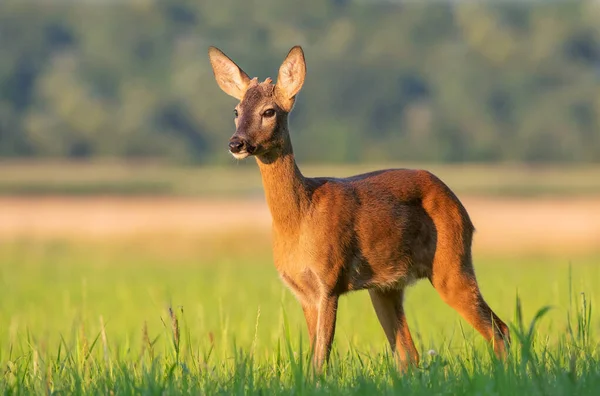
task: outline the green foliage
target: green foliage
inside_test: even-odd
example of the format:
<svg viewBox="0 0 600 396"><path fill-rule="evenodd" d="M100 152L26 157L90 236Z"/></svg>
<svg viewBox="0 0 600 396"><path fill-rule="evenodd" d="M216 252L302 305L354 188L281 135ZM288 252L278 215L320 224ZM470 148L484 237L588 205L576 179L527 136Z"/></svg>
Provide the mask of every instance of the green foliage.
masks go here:
<svg viewBox="0 0 600 396"><path fill-rule="evenodd" d="M231 99L218 90L205 52L210 44L219 46L252 76L276 77L277 68L291 45L304 45L308 63L308 78L292 119L293 138L298 156L309 161L353 162L358 161L543 161L590 162L600 160L600 8L593 2L472 3L364 1L309 1L297 6L275 0L223 1L39 2L13 0L0 2L0 156L163 158L174 162L227 162L226 141L232 132Z"/></svg>
<svg viewBox="0 0 600 396"><path fill-rule="evenodd" d="M511 325L513 341L507 363L497 362L481 337L434 293L427 281L410 288L407 298L407 315L423 364L402 376L398 374L384 336L365 292L356 292L341 299L333 357L325 376L315 378L311 371L301 308L279 280L266 252L258 249L253 257L238 257L229 249L212 253L210 261L203 250L151 255L143 245L131 246L57 242L40 244L24 241L0 246L0 392L7 394L33 393L54 394L326 394L476 394L595 395L600 384L599 316L592 306L597 306L600 275L597 257L575 259L572 266L555 259L523 258L477 260L478 276L486 299L503 319L515 318ZM515 310L515 290L519 290Z"/></svg>

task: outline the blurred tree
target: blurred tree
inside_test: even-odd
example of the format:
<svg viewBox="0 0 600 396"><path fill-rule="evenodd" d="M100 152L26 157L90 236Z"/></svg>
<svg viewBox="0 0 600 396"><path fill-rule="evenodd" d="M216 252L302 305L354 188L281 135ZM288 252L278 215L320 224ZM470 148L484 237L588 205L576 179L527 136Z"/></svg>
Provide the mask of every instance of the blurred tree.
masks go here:
<svg viewBox="0 0 600 396"><path fill-rule="evenodd" d="M308 161L375 161L390 160L465 161L600 161L600 7L597 2L507 3L412 3L376 1L308 0L300 5L268 0L201 2L189 0L110 2L28 2L9 0L0 2L0 157L149 157L181 162L230 162L225 145L234 129L230 109L236 102L218 90L206 55L208 45L218 45L252 76L276 77L278 67L291 45L304 45L308 64L308 77L292 117L293 138L298 156Z"/></svg>

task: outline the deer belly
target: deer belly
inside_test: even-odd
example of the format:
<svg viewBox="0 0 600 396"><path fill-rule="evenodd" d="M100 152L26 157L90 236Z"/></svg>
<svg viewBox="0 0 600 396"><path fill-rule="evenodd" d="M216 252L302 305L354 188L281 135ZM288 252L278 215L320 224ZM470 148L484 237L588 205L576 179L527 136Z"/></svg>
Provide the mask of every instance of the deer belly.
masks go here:
<svg viewBox="0 0 600 396"><path fill-rule="evenodd" d="M354 259L349 263L346 276L347 280L347 291L373 288L390 289L403 288L413 283L419 278L417 274L412 272L408 263L397 262L390 262L380 265L374 265L364 260Z"/></svg>

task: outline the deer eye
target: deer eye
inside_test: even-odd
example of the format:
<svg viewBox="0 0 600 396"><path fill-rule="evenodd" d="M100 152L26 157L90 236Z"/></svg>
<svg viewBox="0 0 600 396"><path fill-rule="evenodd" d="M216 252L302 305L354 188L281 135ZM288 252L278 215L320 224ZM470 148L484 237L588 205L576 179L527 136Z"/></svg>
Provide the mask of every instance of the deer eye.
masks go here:
<svg viewBox="0 0 600 396"><path fill-rule="evenodd" d="M273 109L268 109L263 112L263 117L269 118L274 116L275 114L275 110Z"/></svg>
<svg viewBox="0 0 600 396"><path fill-rule="evenodd" d="M237 119L238 115L238 111L239 110L235 109L234 109L233 113L234 111L234 115Z"/></svg>

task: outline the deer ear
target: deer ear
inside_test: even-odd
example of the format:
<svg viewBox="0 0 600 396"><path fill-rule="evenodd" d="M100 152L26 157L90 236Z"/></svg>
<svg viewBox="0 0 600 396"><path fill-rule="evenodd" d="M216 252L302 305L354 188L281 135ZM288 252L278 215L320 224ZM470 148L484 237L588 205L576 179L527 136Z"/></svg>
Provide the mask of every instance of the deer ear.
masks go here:
<svg viewBox="0 0 600 396"><path fill-rule="evenodd" d="M229 95L241 101L242 100L250 82L250 79L248 75L218 48L211 46L208 51L209 57L216 81L222 90Z"/></svg>
<svg viewBox="0 0 600 396"><path fill-rule="evenodd" d="M305 79L306 71L306 67L304 55L302 48L299 46L294 46L289 52L279 69L277 81L275 88L275 94L283 109L288 112L292 110L295 100L295 96L301 89Z"/></svg>

